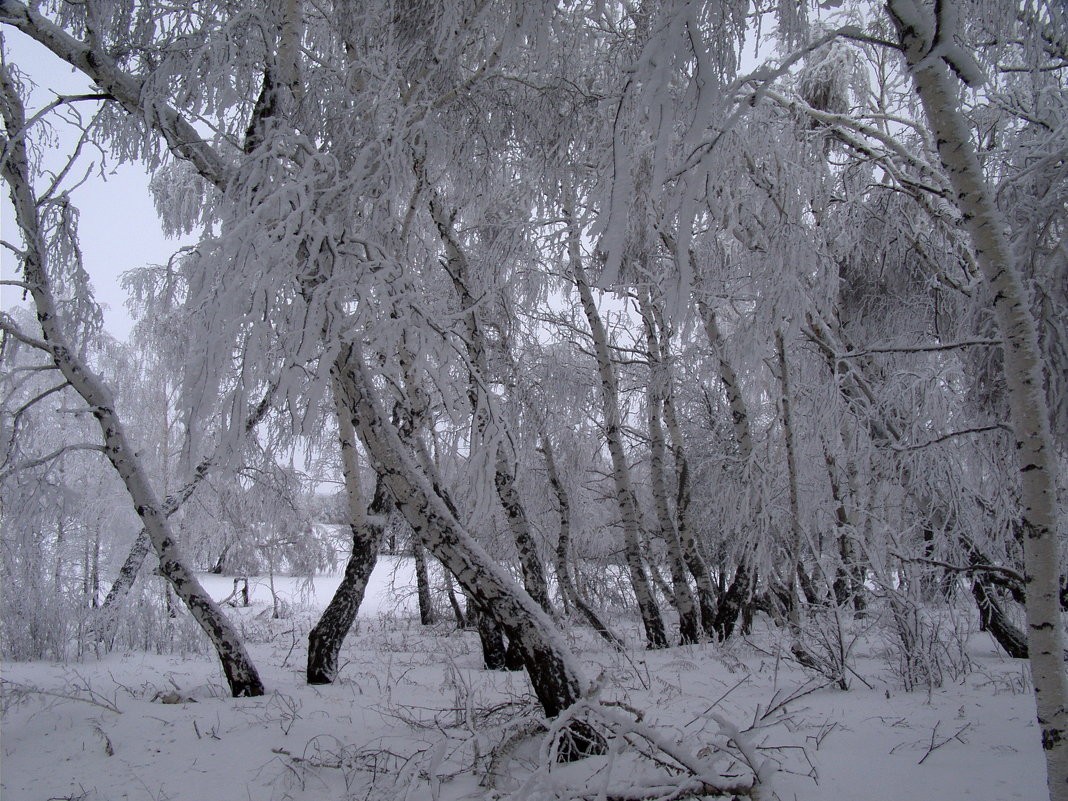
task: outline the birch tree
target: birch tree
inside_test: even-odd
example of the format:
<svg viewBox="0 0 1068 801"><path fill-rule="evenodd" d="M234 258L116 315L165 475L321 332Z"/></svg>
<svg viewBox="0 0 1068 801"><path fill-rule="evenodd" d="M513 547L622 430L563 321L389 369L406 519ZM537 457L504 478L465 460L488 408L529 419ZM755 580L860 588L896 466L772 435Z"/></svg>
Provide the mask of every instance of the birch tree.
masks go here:
<svg viewBox="0 0 1068 801"><path fill-rule="evenodd" d="M982 81L977 64L955 43L955 5L938 6L934 15L916 3L898 0L888 5L943 165L951 183L980 268L994 298L994 309L1004 342L1004 370L1015 437L1023 503L1026 598L1029 651L1051 799L1068 799L1068 681L1063 666L1064 632L1060 617L1058 565L1058 527L1055 452L1048 406L1043 388L1041 351L1031 305L1006 234L1006 223L994 204L960 110L952 71L970 82Z"/></svg>
<svg viewBox="0 0 1068 801"><path fill-rule="evenodd" d="M24 287L33 298L43 338L39 341L12 328L7 332L47 353L64 378L85 401L99 425L104 443L101 447L124 484L159 557L161 571L213 643L234 697L263 695L263 685L235 631L186 565L156 494L116 412L112 394L96 374L83 365L77 347L70 344L62 327L63 317L57 313L50 272L58 270L51 257L63 254L62 248L50 247L41 228L41 204L52 199L48 191L40 201L34 190L26 144L27 122L17 87L6 65L0 65L0 101L5 125L4 158L0 168L9 188L24 246L20 256ZM61 230L61 235L71 236L73 232Z"/></svg>

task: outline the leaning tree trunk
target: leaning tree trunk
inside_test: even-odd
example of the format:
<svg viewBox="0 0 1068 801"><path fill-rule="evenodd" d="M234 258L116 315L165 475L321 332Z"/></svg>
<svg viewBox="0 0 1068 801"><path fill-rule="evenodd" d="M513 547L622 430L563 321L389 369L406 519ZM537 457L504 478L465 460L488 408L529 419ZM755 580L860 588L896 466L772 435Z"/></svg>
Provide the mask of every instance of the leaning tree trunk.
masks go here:
<svg viewBox="0 0 1068 801"><path fill-rule="evenodd" d="M887 3L944 167L947 172L985 280L993 295L994 310L1003 338L1003 366L1020 475L1023 512L1027 635L1037 712L1046 759L1047 779L1051 801L1068 801L1068 675L1063 667L1064 633L1060 615L1056 459L1047 401L1043 389L1042 358L1029 298L1008 240L1006 220L996 207L971 142L968 124L959 108L958 89L948 66L956 57L953 30L935 32L942 20L932 19L927 10L913 0L891 0Z"/></svg>
<svg viewBox="0 0 1068 801"><path fill-rule="evenodd" d="M331 684L337 676L340 649L355 620L378 556L384 527L379 521L385 504L380 480L369 509L364 503L356 451L356 438L350 414L337 387L343 365L335 364L332 370L335 389L335 406L348 508L348 523L352 537L352 549L341 582L319 620L309 634L306 680L310 684Z"/></svg>
<svg viewBox="0 0 1068 801"><path fill-rule="evenodd" d="M569 209L565 209L565 215L568 219L569 259L581 303L591 331L600 379L605 436L609 447L613 468L612 473L623 529L625 558L646 636L648 648L655 649L667 647L668 643L663 621L642 560L640 544L640 521L623 445L617 381L611 358L606 332L598 311L582 264L580 238Z"/></svg>
<svg viewBox="0 0 1068 801"><path fill-rule="evenodd" d="M460 301L466 333L465 341L470 365L469 399L472 407L473 423L472 451L477 447L491 447L494 451L494 485L517 549L525 589L547 613L553 614L544 569L535 544L530 523L518 492L513 466L506 457L502 443L495 440L487 442L491 397L485 389L490 379L488 347L479 315L479 304L472 291L473 279L468 258L455 232L452 219L445 211L438 196L431 190L428 201L428 207L445 250L445 267Z"/></svg>
<svg viewBox="0 0 1068 801"><path fill-rule="evenodd" d="M114 631L117 610L131 591L147 555L152 546L146 529L142 528L135 540L101 607L102 620L97 626L97 636L110 647ZM201 461L193 471L193 475L178 491L167 496L163 501L162 512L169 519L193 493L214 465L216 458L212 456ZM245 422L244 431L247 435L259 424L270 407L270 402L276 387L276 383L271 385L263 398Z"/></svg>
<svg viewBox="0 0 1068 801"><path fill-rule="evenodd" d="M667 365L662 362L662 349L650 302L645 292L639 293L639 307L646 335L646 352L650 373L647 394L647 413L650 444L650 470L653 499L661 536L666 546L675 607L679 616L680 638L682 645L700 642L700 626L696 601L688 581L682 546L669 505L666 475L666 447L662 417L663 412Z"/></svg>
<svg viewBox="0 0 1068 801"><path fill-rule="evenodd" d="M710 572L690 523L690 501L689 466L685 453L683 436L676 412L672 376L668 375L665 381L662 402L663 417L668 431L676 477L676 525L684 559L696 585L696 594L702 627L708 638L715 635L714 622L716 611L716 592ZM661 309L653 303L652 311L660 332L661 364L669 364L669 334Z"/></svg>
<svg viewBox="0 0 1068 801"><path fill-rule="evenodd" d="M571 514L569 497L558 473L551 445L547 436L542 435L539 450L545 459L549 482L557 501L560 526L556 552L556 574L562 600L565 606L569 603L575 607L603 639L615 648L622 650L624 646L622 642L603 622L593 609L580 595L571 576L570 567Z"/></svg>
<svg viewBox="0 0 1068 801"><path fill-rule="evenodd" d="M99 378L87 368L69 347L61 330L48 277L47 248L40 227L37 204L30 179L30 167L23 135L26 123L23 107L4 67L0 66L0 100L7 134L1 171L9 186L18 225L26 241L22 264L26 287L33 298L46 349L55 365L92 410L103 434L105 454L124 483L148 536L160 559L160 571L213 643L232 693L235 697L263 695L263 685L236 632L184 562L162 506L150 484L135 450L130 446L110 392Z"/></svg>
<svg viewBox="0 0 1068 801"><path fill-rule="evenodd" d="M556 717L586 693L586 682L552 621L535 601L526 594L471 536L435 489L431 479L422 473L413 461L396 429L389 424L377 401L372 379L356 346L350 344L341 386L348 407L354 414L353 421L384 483L415 534L455 577L467 593L503 627L508 637L518 643L534 692L547 716ZM574 755L603 751L604 741L594 739L584 751L580 745Z"/></svg>

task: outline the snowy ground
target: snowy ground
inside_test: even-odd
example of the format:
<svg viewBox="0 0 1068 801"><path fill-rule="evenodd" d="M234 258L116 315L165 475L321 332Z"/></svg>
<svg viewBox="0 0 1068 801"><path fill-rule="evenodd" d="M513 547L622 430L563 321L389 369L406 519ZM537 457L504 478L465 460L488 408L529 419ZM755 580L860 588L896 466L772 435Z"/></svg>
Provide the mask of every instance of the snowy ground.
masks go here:
<svg viewBox="0 0 1068 801"><path fill-rule="evenodd" d="M355 799L450 799L515 797L526 780L529 799L569 797L567 789L584 775L613 789L626 788L633 762L626 753L536 774L538 737L520 741L505 760L490 759L495 746L536 716L525 675L482 671L475 634L455 631L448 623L424 630L412 616L414 599L390 589L393 570L401 587L411 578L407 564L386 558L376 572L359 628L346 642L341 679L331 686L309 687L302 681L306 631L338 580L323 579L301 600L299 581L276 578L276 590L291 601L290 618L270 621L267 582L256 582L253 607L234 610L269 690L261 699L229 699L216 663L211 658L118 653L77 665L10 663L4 665L1 796L6 801L77 799L88 801L248 801ZM750 641L614 654L583 629L571 641L590 677L601 676L602 699L624 701L680 748L705 757L718 732L710 708L742 728L757 725L747 736L783 769L772 781L779 798L817 801L1037 801L1044 796L1043 764L1025 664L998 656L986 635L972 635L966 647L968 669L931 691L904 692L881 638L871 631L857 641L852 687L847 693L821 684L776 653L772 632L758 631ZM220 599L232 591L231 578L207 577L213 594Z"/></svg>

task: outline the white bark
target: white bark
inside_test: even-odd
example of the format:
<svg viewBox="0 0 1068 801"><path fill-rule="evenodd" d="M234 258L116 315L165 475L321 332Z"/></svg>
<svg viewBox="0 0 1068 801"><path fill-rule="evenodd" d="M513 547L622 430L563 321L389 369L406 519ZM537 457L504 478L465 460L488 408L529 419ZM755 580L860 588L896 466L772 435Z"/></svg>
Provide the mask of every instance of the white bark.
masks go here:
<svg viewBox="0 0 1068 801"><path fill-rule="evenodd" d="M490 447L494 449L494 485L516 545L525 588L547 613L553 614L543 566L537 550L530 523L516 485L515 472L500 441L488 442L486 436L491 414L492 395L485 390L490 377L488 347L480 319L477 302L472 292L473 278L467 256L458 239L452 221L436 194L431 193L428 206L433 220L445 249L446 267L464 312L465 338L470 368L469 396L472 407L473 421L471 449Z"/></svg>
<svg viewBox="0 0 1068 801"><path fill-rule="evenodd" d="M1051 801L1068 801L1068 682L1063 659L1065 640L1059 605L1058 516L1056 506L1056 474L1055 451L1043 383L1041 354L1029 297L1009 242L1006 222L995 205L972 144L966 120L959 109L958 86L944 57L933 51L935 25L926 8L911 0L891 0L888 5L940 156L954 190L964 224L970 236L982 274L993 296L994 310L1004 342L1003 364L1020 474L1023 514L1028 646ZM944 38L951 41L953 31L942 31Z"/></svg>
<svg viewBox="0 0 1068 801"><path fill-rule="evenodd" d="M352 346L345 361L349 369L340 377L339 386L348 407L353 411L355 424L377 470L415 534L456 578L467 592L492 613L511 639L519 643L532 685L547 716L554 717L579 699L586 690L586 682L551 620L535 601L523 591L471 536L413 461L395 428L388 422L375 397L373 381L356 346Z"/></svg>
<svg viewBox="0 0 1068 801"><path fill-rule="evenodd" d="M649 649L666 648L668 644L662 618L650 585L640 552L640 522L622 441L622 423L620 416L618 387L605 329L596 306L582 262L579 233L567 209L569 258L574 280L592 336L600 380L605 434L613 465L613 478L622 520L626 560L644 628Z"/></svg>
<svg viewBox="0 0 1068 801"><path fill-rule="evenodd" d="M47 259L47 249L40 226L37 202L32 188L25 139L21 134L26 123L23 108L5 69L0 68L0 98L7 136L4 142L4 159L0 169L9 186L18 225L27 246L21 259L24 278L35 305L44 340L55 365L92 410L103 435L105 454L123 481L150 540L160 559L160 571L214 644L233 696L258 696L264 693L263 685L236 632L185 564L169 525L165 511L149 481L135 450L130 446L110 392L99 377L89 370L67 343L54 303Z"/></svg>
<svg viewBox="0 0 1068 801"><path fill-rule="evenodd" d="M709 637L715 637L716 593L710 572L690 522L690 504L691 500L689 464L685 454L683 433L675 409L673 377L669 372L665 379L662 408L664 420L668 431L676 478L676 512L677 530L685 561L696 584L698 605L703 629ZM661 363L670 365L670 350L668 329L661 309L653 303L652 309L656 324L660 331Z"/></svg>
<svg viewBox="0 0 1068 801"><path fill-rule="evenodd" d="M652 492L661 538L666 544L675 606L680 618L680 635L682 644L699 642L700 638L697 604L687 578L683 549L669 504L666 473L666 444L662 416L664 411L668 366L662 359L663 351L651 303L645 291L639 289L639 307L646 333L647 347L646 355L649 363L650 375L647 391L647 412L650 443L650 468Z"/></svg>

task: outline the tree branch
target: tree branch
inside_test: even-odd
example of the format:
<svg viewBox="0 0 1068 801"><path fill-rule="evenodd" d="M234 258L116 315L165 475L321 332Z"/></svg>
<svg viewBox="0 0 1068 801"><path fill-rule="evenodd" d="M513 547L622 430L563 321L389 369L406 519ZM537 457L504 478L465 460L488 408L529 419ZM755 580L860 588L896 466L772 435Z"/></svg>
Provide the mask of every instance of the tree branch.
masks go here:
<svg viewBox="0 0 1068 801"><path fill-rule="evenodd" d="M0 330L25 344L50 354L52 353L52 348L50 344L43 340L28 335L22 332L18 326L10 317L7 313L0 312Z"/></svg>
<svg viewBox="0 0 1068 801"><path fill-rule="evenodd" d="M85 443L79 443L62 447L45 456L25 461L14 466L0 473L0 482L4 481L12 474L43 465L69 452L76 451L89 451L104 452L104 446Z"/></svg>
<svg viewBox="0 0 1068 801"><path fill-rule="evenodd" d="M894 346L890 345L869 347L861 350L837 354L837 358L842 359L855 358L876 353L912 353L939 352L974 346L1001 346L1004 342L999 339L977 339L946 343L923 344L912 346Z"/></svg>
<svg viewBox="0 0 1068 801"><path fill-rule="evenodd" d="M1012 428L1007 425L1002 423L986 426L978 427L951 432L923 443L915 445L906 445L892 444L891 447L895 452L906 452L918 450L943 442L952 438L969 434L986 432L1000 429L1012 433Z"/></svg>
<svg viewBox="0 0 1068 801"><path fill-rule="evenodd" d="M910 557L891 551L890 555L904 562L919 563L941 568L948 571L958 573L973 573L978 572L999 574L1007 577L1012 580L1019 582L1022 586L1026 584L1024 576L1016 570L1008 567L986 564L964 565L956 565L942 561L921 557Z"/></svg>

